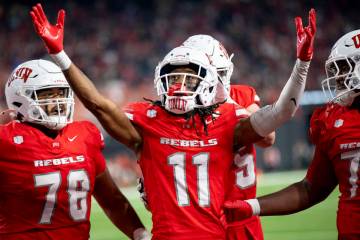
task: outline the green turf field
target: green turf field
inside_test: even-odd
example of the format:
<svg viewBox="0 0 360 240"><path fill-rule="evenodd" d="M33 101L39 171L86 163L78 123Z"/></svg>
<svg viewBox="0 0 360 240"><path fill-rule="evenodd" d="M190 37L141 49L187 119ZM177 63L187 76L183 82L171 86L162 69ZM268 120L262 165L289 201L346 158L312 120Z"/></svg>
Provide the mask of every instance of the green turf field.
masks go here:
<svg viewBox="0 0 360 240"><path fill-rule="evenodd" d="M265 239L268 240L337 240L336 223L336 216L338 191L337 190L329 196L327 200L308 210L293 215L277 217L262 217ZM91 231L91 240L101 240L128 239L115 228L105 216L94 199L91 217L92 226ZM290 184L303 178L305 172L301 171L293 171L295 172L273 173L263 175L259 180L258 195L272 192ZM121 189L128 198L146 226L151 229L151 215L145 209L139 199L135 188Z"/></svg>

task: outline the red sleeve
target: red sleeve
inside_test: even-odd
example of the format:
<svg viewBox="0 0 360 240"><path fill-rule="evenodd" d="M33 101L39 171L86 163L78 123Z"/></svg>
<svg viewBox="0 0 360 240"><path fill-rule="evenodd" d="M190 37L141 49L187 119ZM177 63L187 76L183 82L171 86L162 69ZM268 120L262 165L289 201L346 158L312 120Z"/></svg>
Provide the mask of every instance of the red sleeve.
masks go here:
<svg viewBox="0 0 360 240"><path fill-rule="evenodd" d="M231 85L230 96L234 101L240 105L244 106L246 108L253 104L255 104L259 105L260 103L260 99L255 90L253 87L246 85Z"/></svg>
<svg viewBox="0 0 360 240"><path fill-rule="evenodd" d="M325 120L326 122L325 115L325 110L327 110L323 107L315 110L314 111L311 118L310 122L309 135L310 139L313 144L317 144L320 142L320 138L325 134L326 130L326 125Z"/></svg>
<svg viewBox="0 0 360 240"><path fill-rule="evenodd" d="M148 111L148 108L153 105L149 104L151 103L143 102L136 102L134 103L130 103L126 105L123 109L123 110L130 121L134 124L138 126L141 126L143 121L144 121L144 116L155 114L156 117L156 112Z"/></svg>
<svg viewBox="0 0 360 240"><path fill-rule="evenodd" d="M96 172L96 176L104 172L106 167L106 162L104 157L102 153L102 151L105 147L104 138L102 134L98 129L93 123L88 122L87 126L89 131L90 136L89 139L91 142L92 147L93 145L93 156Z"/></svg>
<svg viewBox="0 0 360 240"><path fill-rule="evenodd" d="M256 105L260 106L260 98L257 94L255 89L253 87L247 86L248 88L250 98L249 105L249 106L253 104L258 104Z"/></svg>
<svg viewBox="0 0 360 240"><path fill-rule="evenodd" d="M324 151L318 146L316 146L315 151L315 153L312 161L309 167L306 175L306 179L308 180L311 185L313 189L322 189L326 188L326 189L334 187L337 185L337 178L335 174L333 166L331 161L328 157L325 151Z"/></svg>

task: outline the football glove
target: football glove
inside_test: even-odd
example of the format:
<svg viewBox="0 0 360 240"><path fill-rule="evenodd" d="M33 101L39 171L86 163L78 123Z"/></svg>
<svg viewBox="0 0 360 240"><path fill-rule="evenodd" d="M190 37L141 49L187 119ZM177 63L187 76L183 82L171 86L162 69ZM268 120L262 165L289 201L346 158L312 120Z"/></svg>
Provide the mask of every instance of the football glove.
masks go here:
<svg viewBox="0 0 360 240"><path fill-rule="evenodd" d="M32 7L30 13L35 29L37 33L43 41L47 49L50 54L57 54L63 50L64 26L65 16L65 12L62 8L58 13L57 21L56 25L50 24L44 12L40 3L39 3Z"/></svg>
<svg viewBox="0 0 360 240"><path fill-rule="evenodd" d="M302 19L299 17L294 18L295 22L295 23L297 35L297 58L298 58L303 61L309 61L312 59L313 53L314 40L316 31L316 13L314 9L309 10L309 19L308 26L304 28L303 27Z"/></svg>
<svg viewBox="0 0 360 240"><path fill-rule="evenodd" d="M226 201L224 204L224 210L226 217L227 222L230 223L237 221L241 221L251 217L252 216L259 215L260 211L260 208L259 203L257 199L250 199L248 200L242 200Z"/></svg>

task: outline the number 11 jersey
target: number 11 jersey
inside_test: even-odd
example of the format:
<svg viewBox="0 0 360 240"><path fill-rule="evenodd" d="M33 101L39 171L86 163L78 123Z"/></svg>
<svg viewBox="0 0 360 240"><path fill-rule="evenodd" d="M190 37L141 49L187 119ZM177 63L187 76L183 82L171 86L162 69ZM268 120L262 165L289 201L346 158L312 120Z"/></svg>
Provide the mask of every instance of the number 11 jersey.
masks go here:
<svg viewBox="0 0 360 240"><path fill-rule="evenodd" d="M245 116L246 110L234 104L225 103L216 109L214 114L201 121L198 115L188 119L171 114L160 107L147 103L135 103L127 106L125 110L129 118L140 131L143 141L140 152L139 164L143 173L145 189L152 214L153 226L153 239L181 240L186 239L208 240L225 238L224 224L221 220L225 191L228 186L228 176L234 156L234 129L240 118ZM207 127L207 135L204 127L204 122Z"/></svg>

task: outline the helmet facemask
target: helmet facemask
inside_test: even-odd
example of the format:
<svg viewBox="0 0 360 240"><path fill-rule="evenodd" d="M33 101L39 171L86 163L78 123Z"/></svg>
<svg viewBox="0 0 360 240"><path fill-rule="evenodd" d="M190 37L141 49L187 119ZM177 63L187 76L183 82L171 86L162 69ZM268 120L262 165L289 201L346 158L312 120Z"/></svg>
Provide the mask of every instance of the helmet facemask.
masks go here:
<svg viewBox="0 0 360 240"><path fill-rule="evenodd" d="M326 62L325 67L327 78L322 81L322 87L325 94L326 94L330 101L337 103L343 106L350 106L353 102L355 98L360 94L356 89L360 89L360 76L359 72L360 68L360 56L358 55L347 57L339 57L330 59Z"/></svg>
<svg viewBox="0 0 360 240"><path fill-rule="evenodd" d="M20 90L22 97L26 98L28 103L27 110L27 118L22 120L42 125L50 129L57 130L61 129L73 121L73 115L74 103L73 92L69 86L63 86L47 86L43 87L33 86L27 86Z"/></svg>
<svg viewBox="0 0 360 240"><path fill-rule="evenodd" d="M28 122L45 126L50 129L57 130L61 129L73 120L74 104L74 95L64 75L59 67L52 62L40 59L25 62L16 67L10 76L5 86L5 90L6 100L8 108L16 113L17 119L23 122Z"/></svg>
<svg viewBox="0 0 360 240"><path fill-rule="evenodd" d="M183 114L198 108L211 105L211 95L215 95L216 88L209 83L206 78L207 70L202 66L192 63L185 65L175 66L170 64L166 65L161 69L160 77L161 81L158 81L158 94L161 95L163 105L165 109L176 114Z"/></svg>
<svg viewBox="0 0 360 240"><path fill-rule="evenodd" d="M167 110L175 114L184 114L199 108L205 108L215 104L215 97L218 83L218 79L215 66L211 65L209 57L204 53L198 50L183 46L174 49L166 55L162 62L160 62L155 71L155 78L154 82L157 92L161 99L162 106Z"/></svg>
<svg viewBox="0 0 360 240"><path fill-rule="evenodd" d="M222 83L225 89L229 94L230 92L230 82L233 71L233 64L231 60L233 58L234 54L230 54L232 55L226 59L222 59L222 63L221 61L218 65L215 60L214 64L218 67L217 68L217 71L220 82ZM223 66L219 67L218 66L219 65L225 65ZM224 62L225 61L227 62Z"/></svg>

